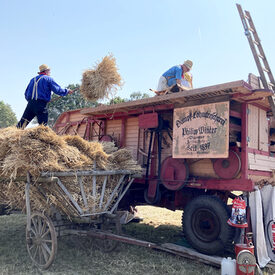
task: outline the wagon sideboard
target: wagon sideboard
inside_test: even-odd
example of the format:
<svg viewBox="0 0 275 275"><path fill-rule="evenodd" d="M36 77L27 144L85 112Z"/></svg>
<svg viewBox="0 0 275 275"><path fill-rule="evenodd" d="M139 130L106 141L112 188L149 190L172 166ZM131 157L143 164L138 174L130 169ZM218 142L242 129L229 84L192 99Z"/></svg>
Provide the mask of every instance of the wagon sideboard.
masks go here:
<svg viewBox="0 0 275 275"><path fill-rule="evenodd" d="M59 117L54 126L55 131L60 134L78 134L88 140L114 141L118 147L128 147L132 152L133 156L144 168L144 178L138 182L149 183L161 179L171 190L176 189L184 183L178 185L177 181L185 182L185 187L190 187L204 189L251 191L254 187L254 183L264 178L268 179L272 177L275 161L272 151L273 134L272 129L272 119L268 116L271 112L267 97L272 95L272 91L260 89L253 81L247 82L241 80L177 93L170 94L112 105L102 105L95 108L90 108L65 112ZM186 172L182 172L180 166L183 161Z"/></svg>

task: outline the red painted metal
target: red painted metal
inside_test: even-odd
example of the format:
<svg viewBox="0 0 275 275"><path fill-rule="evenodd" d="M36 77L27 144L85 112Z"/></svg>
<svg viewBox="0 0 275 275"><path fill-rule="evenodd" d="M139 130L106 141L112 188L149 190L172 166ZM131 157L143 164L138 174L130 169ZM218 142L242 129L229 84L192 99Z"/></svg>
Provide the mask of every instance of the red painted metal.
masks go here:
<svg viewBox="0 0 275 275"><path fill-rule="evenodd" d="M241 161L239 156L238 153L235 152L230 150L228 158L225 158L213 160L213 167L216 174L217 175L221 178L224 179L232 179L236 177L239 173L241 168Z"/></svg>
<svg viewBox="0 0 275 275"><path fill-rule="evenodd" d="M81 125L85 124L85 130L83 138L87 140L92 140L94 136L95 137L98 137L98 141L104 135L105 131L105 122L101 120L97 120L92 117L85 117L80 120L71 122L55 124L54 126L54 130L60 135L65 134L67 134L70 128L76 126L74 130L74 134L77 134L79 129ZM98 126L98 131L97 128L97 127L94 126Z"/></svg>
<svg viewBox="0 0 275 275"><path fill-rule="evenodd" d="M126 143L126 139L125 141L126 135L126 118L123 118L121 121L121 131L120 142L120 146L121 148L125 147Z"/></svg>
<svg viewBox="0 0 275 275"><path fill-rule="evenodd" d="M154 113L143 114L138 117L139 128L144 129L153 128L157 128L158 126L158 113Z"/></svg>
<svg viewBox="0 0 275 275"><path fill-rule="evenodd" d="M217 190L228 191L253 191L254 189L254 183L249 179L233 179L229 180L211 179L194 179L194 182L187 183L186 187L189 187L201 189Z"/></svg>
<svg viewBox="0 0 275 275"><path fill-rule="evenodd" d="M248 151L247 153L248 145L247 141L248 131L248 104L246 103L242 103L241 108L242 120L242 129L241 134L242 132L241 141L241 149L242 147L241 156L241 178L243 179L247 179L248 177Z"/></svg>
<svg viewBox="0 0 275 275"><path fill-rule="evenodd" d="M186 165L184 160L178 159L174 159L171 157L167 157L163 162L161 166L161 177L162 183L168 190L172 190L174 191L178 190L184 186L185 182L187 179L189 174L187 165Z"/></svg>
<svg viewBox="0 0 275 275"><path fill-rule="evenodd" d="M89 123L88 119L86 122L86 126L85 130L84 137L85 140L89 140L90 139L90 135L91 123Z"/></svg>
<svg viewBox="0 0 275 275"><path fill-rule="evenodd" d="M151 158L150 173L149 177L152 178L156 178L157 176L157 157L153 158ZM152 146L153 146L152 154L150 155L156 156L157 154L157 139L155 134L154 137L154 138Z"/></svg>
<svg viewBox="0 0 275 275"><path fill-rule="evenodd" d="M157 187L157 180L151 180L149 184L148 190L148 194L147 192L149 198L154 199L156 195Z"/></svg>
<svg viewBox="0 0 275 275"><path fill-rule="evenodd" d="M218 179L202 179L190 178L184 187L185 188L190 189L188 188L203 189L210 190L231 191L253 191L254 189L254 184L252 180L250 179L232 179L228 180ZM134 183L142 184L146 183L144 178L138 178L134 180ZM149 185L152 180L153 179L149 179Z"/></svg>

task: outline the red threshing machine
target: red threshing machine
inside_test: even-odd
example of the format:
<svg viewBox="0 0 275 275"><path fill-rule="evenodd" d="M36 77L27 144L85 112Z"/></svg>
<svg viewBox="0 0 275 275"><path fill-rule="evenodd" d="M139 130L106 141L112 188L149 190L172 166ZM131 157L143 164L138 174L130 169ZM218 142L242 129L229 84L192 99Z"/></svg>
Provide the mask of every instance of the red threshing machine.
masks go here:
<svg viewBox="0 0 275 275"><path fill-rule="evenodd" d="M272 120L268 116L271 110L268 98L274 93L268 89L260 89L259 78L250 74L248 83L242 80L197 89L111 105L102 105L95 108L89 108L70 111L63 113L57 120L53 129L59 134L77 134L89 141L112 141L120 148L125 147L131 150L133 156L144 169L143 177L135 180L121 202L120 207L125 209L137 205L153 205L174 210L179 209L184 210L182 221L183 230L186 237L192 246L202 253L211 254L219 253L232 243L235 233L235 228L226 224L230 213L227 204L229 198L236 198L232 191L253 191L255 183L262 179L272 177L272 170L275 164L275 158L272 152L273 129Z"/></svg>

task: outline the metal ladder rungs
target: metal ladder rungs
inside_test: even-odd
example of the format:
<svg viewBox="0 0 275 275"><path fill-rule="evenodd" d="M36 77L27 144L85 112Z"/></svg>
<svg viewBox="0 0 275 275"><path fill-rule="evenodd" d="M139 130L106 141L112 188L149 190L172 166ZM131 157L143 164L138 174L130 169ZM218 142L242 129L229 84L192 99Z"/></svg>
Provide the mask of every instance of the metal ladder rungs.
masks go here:
<svg viewBox="0 0 275 275"><path fill-rule="evenodd" d="M264 60L265 58L263 55L259 54L258 53L258 57L259 57Z"/></svg>
<svg viewBox="0 0 275 275"><path fill-rule="evenodd" d="M245 10L245 15L240 4L236 4L245 32L255 61L260 75L261 83L264 89L272 90L274 96L268 96L268 100L274 119L275 117L275 83L274 78L265 55L259 38L254 24L251 16L249 12ZM268 82L265 73L266 71L268 78ZM261 61L259 58L262 58L262 63ZM253 38L251 34L251 33L253 33Z"/></svg>

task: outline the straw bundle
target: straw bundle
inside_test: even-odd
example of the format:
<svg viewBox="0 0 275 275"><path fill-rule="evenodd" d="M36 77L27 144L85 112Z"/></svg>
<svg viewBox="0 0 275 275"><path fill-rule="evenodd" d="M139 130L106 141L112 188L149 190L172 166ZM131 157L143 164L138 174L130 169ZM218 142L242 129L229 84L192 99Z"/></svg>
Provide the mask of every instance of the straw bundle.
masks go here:
<svg viewBox="0 0 275 275"><path fill-rule="evenodd" d="M1 171L3 175L8 176L12 179L14 179L19 176L25 176L27 170L34 176L38 176L43 171L61 171L74 168L81 168L84 164L88 165L92 163L85 155L81 154L77 148L69 146L62 138L54 133L49 127L41 126L25 130L19 130L13 127L14 133L11 128L5 133L5 129L0 131L0 136L5 136L4 141L0 145L0 151L5 151L6 155L1 158ZM5 149L7 145L8 150Z"/></svg>
<svg viewBox="0 0 275 275"><path fill-rule="evenodd" d="M128 170L132 170L137 172L137 173L141 172L141 168L136 162L133 158L131 153L128 149L124 148L115 152L111 155L110 156L108 160L109 160L110 164L110 169L116 170L125 169L126 166Z"/></svg>
<svg viewBox="0 0 275 275"><path fill-rule="evenodd" d="M47 183L35 182L42 171L92 170L95 162L96 167L105 170L117 170L126 169L135 172L140 172L141 168L132 158L131 153L125 149L117 150L113 143L107 143L89 142L84 140L78 136L57 136L49 127L41 126L24 130L20 130L12 127L0 130L0 174L11 181L9 184L0 181L0 204L7 204L13 209L18 209L25 210L25 179L27 170L31 173L34 184L30 186L30 197L32 210L42 211L51 214L54 207L70 218L77 216L77 211L60 188L55 182ZM96 213L102 211L99 207L100 196L104 180L104 176L97 176L96 195L92 196L92 176L83 177L83 184L87 197L88 205L86 210ZM62 182L79 205L83 208L85 207L81 193L80 186L76 178L68 177L62 177ZM103 205L105 204L117 183L119 179L119 175L108 176L107 186L104 195ZM20 181L19 177L24 177L24 181ZM115 194L114 198L119 194Z"/></svg>
<svg viewBox="0 0 275 275"><path fill-rule="evenodd" d="M110 154L111 154L117 151L118 149L115 145L115 143L113 142L101 142L101 144L105 153Z"/></svg>
<svg viewBox="0 0 275 275"><path fill-rule="evenodd" d="M79 136L72 136L68 135L66 136L62 136L63 140L69 145L77 148L78 150L92 161L91 163L93 163L93 161L96 161L97 166L101 169L106 169L108 155L104 152L103 147L100 143L96 142L89 142L85 140Z"/></svg>
<svg viewBox="0 0 275 275"><path fill-rule="evenodd" d="M82 83L80 87L80 91L84 98L90 101L96 101L105 97L108 97L111 93L111 92L116 90L117 88L122 86L122 81L121 77L117 71L116 61L113 55L111 53L109 56L105 56L100 63L96 65L94 69L85 70L82 77Z"/></svg>

